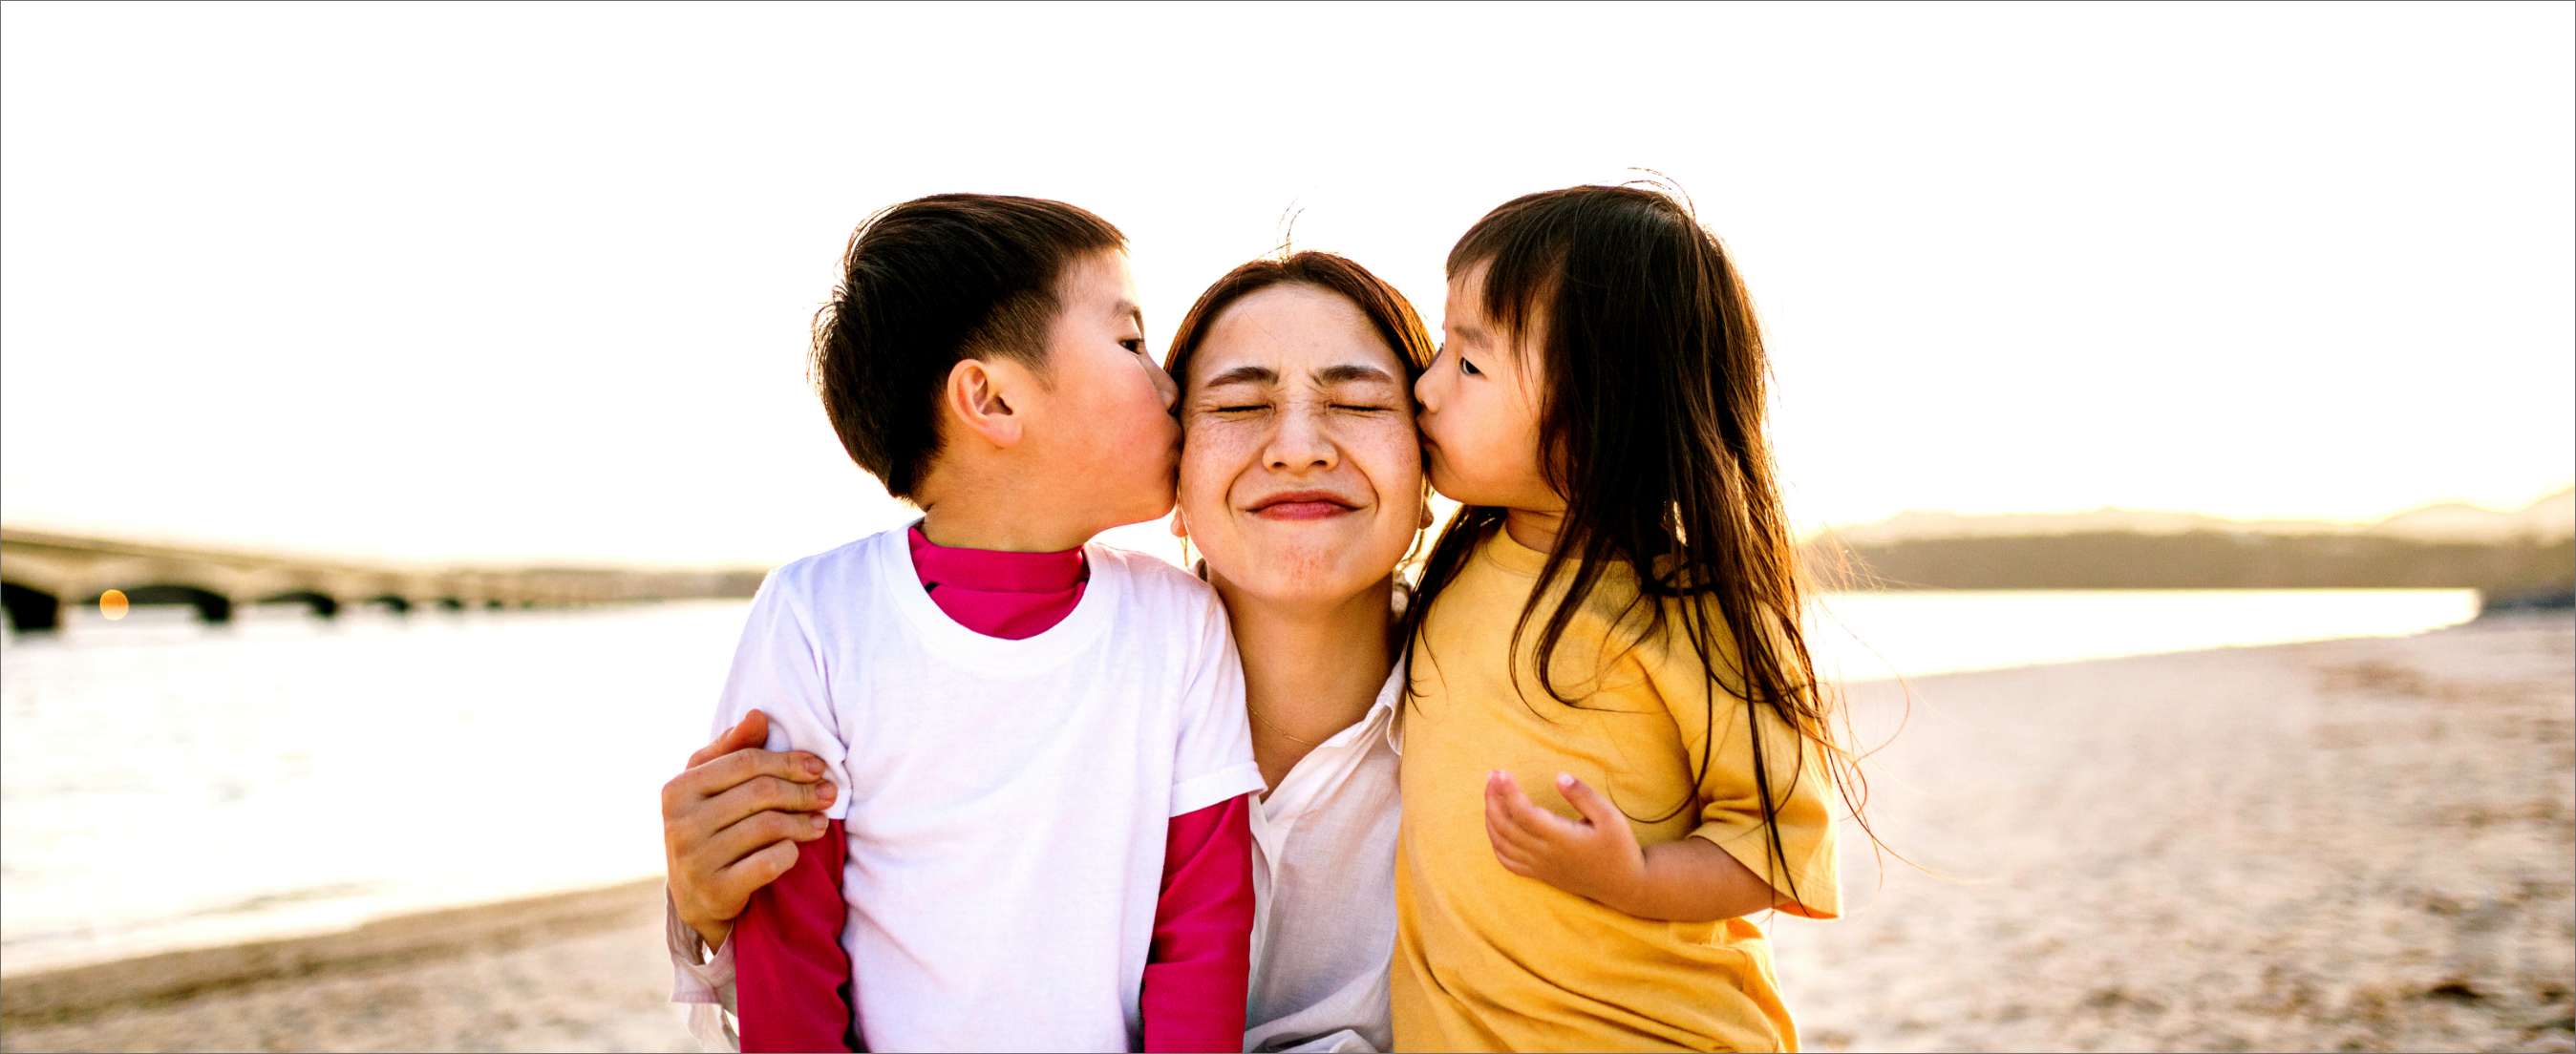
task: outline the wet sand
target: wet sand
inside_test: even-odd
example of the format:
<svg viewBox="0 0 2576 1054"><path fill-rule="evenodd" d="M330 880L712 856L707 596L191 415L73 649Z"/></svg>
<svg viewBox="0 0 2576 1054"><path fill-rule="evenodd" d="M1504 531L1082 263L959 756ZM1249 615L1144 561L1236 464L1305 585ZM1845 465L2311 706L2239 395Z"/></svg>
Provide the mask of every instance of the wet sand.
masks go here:
<svg viewBox="0 0 2576 1054"><path fill-rule="evenodd" d="M1847 830L1844 920L1776 920L1781 977L1811 1049L2576 1050L2576 620L2525 615L2400 640L2358 640L2105 661L1859 686L1851 705L1866 740L1908 713L1905 731L1870 761L1873 821L1890 845L1922 865L1872 864L1867 840ZM7 1049L696 1050L668 996L658 881L388 921L342 935L160 956L0 980L0 1046Z"/></svg>

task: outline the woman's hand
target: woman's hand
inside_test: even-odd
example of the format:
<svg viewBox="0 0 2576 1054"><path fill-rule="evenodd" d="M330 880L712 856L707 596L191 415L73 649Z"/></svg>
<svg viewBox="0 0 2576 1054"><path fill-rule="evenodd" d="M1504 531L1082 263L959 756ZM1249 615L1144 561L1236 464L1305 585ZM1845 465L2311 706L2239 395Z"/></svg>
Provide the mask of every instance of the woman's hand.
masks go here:
<svg viewBox="0 0 2576 1054"><path fill-rule="evenodd" d="M676 913L714 949L721 946L751 895L786 872L798 858L797 844L823 835L827 823L820 813L839 791L822 777L822 760L810 754L774 752L758 748L767 740L768 718L756 709L691 757L686 770L663 787L662 800L668 888Z"/></svg>
<svg viewBox="0 0 2576 1054"><path fill-rule="evenodd" d="M1486 829L1499 861L1512 874L1539 879L1559 888L1622 910L1646 869L1646 857L1624 817L1602 796L1569 774L1556 777L1559 790L1584 818L1573 821L1533 804L1507 772L1489 772L1484 796Z"/></svg>

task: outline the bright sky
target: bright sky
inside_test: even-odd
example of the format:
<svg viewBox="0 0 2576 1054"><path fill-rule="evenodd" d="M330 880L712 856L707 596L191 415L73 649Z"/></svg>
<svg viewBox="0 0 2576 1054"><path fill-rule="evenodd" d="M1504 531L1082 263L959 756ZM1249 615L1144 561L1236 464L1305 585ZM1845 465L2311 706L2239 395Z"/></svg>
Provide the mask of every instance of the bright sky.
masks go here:
<svg viewBox="0 0 2576 1054"><path fill-rule="evenodd" d="M1437 324L1445 249L1481 213L1517 193L1659 169L1684 186L1748 273L1777 367L1775 437L1796 522L1809 528L1919 509L1987 513L2134 507L2256 518L2370 519L2439 499L2515 508L2576 478L2576 9L2568 5L886 8L707 6L5 6L0 28L0 514L12 524L415 559L774 563L866 533L903 515L840 451L802 375L808 328L851 227L874 209L924 192L974 190L1062 197L1127 230L1157 344L1207 281L1275 245L1290 210L1298 246L1342 251L1391 278Z"/></svg>

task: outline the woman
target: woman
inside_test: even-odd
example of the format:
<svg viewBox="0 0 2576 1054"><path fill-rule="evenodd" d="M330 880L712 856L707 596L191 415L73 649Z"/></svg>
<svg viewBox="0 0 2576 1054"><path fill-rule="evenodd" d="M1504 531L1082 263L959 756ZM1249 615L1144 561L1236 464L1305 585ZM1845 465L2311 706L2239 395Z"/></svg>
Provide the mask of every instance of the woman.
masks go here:
<svg viewBox="0 0 2576 1054"><path fill-rule="evenodd" d="M1246 1050L1385 1050L1390 1045L1386 973L1394 935L1393 848L1397 827L1396 761L1389 736L1401 693L1395 568L1430 521L1410 391L1435 349L1413 309L1393 288L1341 256L1310 252L1244 264L1207 289L1180 324L1164 368L1182 383L1183 447L1174 530L1205 556L1199 569L1226 604L1243 665L1255 758L1270 789L1254 814L1256 908ZM825 792L798 756L757 750L767 729L757 714L701 751L663 791L673 954L682 972L676 997L705 1004L730 988L729 954L702 964L705 947L720 944L749 895L787 869ZM692 1022L705 1036L721 1023L709 1010Z"/></svg>

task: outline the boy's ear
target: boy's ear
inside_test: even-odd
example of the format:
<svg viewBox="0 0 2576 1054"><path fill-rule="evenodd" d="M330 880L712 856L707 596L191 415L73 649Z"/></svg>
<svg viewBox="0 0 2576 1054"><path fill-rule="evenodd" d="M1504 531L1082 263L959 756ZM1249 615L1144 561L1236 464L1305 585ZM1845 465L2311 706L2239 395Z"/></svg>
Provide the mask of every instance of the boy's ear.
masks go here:
<svg viewBox="0 0 2576 1054"><path fill-rule="evenodd" d="M1018 364L1005 359L985 360L964 357L953 366L942 390L942 403L957 426L998 448L1014 447L1022 438L1024 418L1012 405L1028 391L1028 375Z"/></svg>
<svg viewBox="0 0 2576 1054"><path fill-rule="evenodd" d="M1185 514L1176 508L1170 522L1170 531L1175 537L1185 539L1189 537Z"/></svg>

